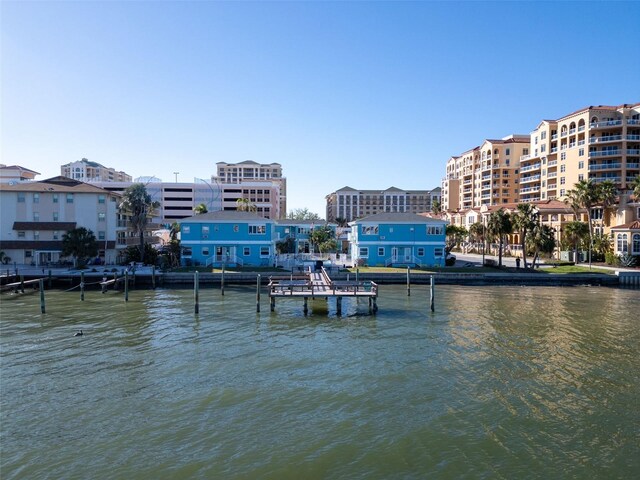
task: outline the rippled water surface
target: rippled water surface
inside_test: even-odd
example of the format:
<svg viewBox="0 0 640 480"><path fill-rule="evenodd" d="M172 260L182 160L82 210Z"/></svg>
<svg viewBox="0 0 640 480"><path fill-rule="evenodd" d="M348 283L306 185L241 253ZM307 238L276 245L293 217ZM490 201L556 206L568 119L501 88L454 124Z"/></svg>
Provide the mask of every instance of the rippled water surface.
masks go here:
<svg viewBox="0 0 640 480"><path fill-rule="evenodd" d="M263 296L262 313L256 313L255 293L251 289L200 290L200 315L193 315L193 293L188 290L133 291L127 304L120 293L87 292L84 303L77 292L47 292L47 313L41 316L37 294L2 300L0 330L1 378L1 476L4 480L22 478L149 478L373 479L380 478L639 478L640 467L640 291L602 288L437 287L436 314L430 314L426 287L414 287L409 298L402 286L381 286L378 313L370 316L366 302L345 301L342 316L336 316L334 302L311 301L309 315L303 316L301 301L279 301L273 314ZM72 335L83 328L83 337Z"/></svg>

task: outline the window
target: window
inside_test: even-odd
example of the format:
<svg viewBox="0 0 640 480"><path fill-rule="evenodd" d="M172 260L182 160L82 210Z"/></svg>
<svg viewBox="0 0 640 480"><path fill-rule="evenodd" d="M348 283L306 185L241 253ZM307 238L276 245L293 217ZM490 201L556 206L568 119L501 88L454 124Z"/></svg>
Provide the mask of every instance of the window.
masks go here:
<svg viewBox="0 0 640 480"><path fill-rule="evenodd" d="M578 155L580 156L584 156L584 148L580 148L579 151Z"/></svg>
<svg viewBox="0 0 640 480"><path fill-rule="evenodd" d="M260 256L263 257L269 257L270 253L270 247L266 246L262 246L260 249Z"/></svg>
<svg viewBox="0 0 640 480"><path fill-rule="evenodd" d="M443 232L443 227L441 226L427 226L427 235L441 235Z"/></svg>
<svg viewBox="0 0 640 480"><path fill-rule="evenodd" d="M249 232L249 234L253 235L260 234L265 234L266 232L266 225L250 225L248 226Z"/></svg>
<svg viewBox="0 0 640 480"><path fill-rule="evenodd" d="M237 233L238 231L239 233L239 225L234 225L233 228L233 232Z"/></svg>
<svg viewBox="0 0 640 480"><path fill-rule="evenodd" d="M33 196L33 203L39 203L39 197L40 199L39 193L34 193Z"/></svg>
<svg viewBox="0 0 640 480"><path fill-rule="evenodd" d="M564 153L561 153L561 159L560 157L561 161L567 160L566 159L566 152L562 152Z"/></svg>
<svg viewBox="0 0 640 480"><path fill-rule="evenodd" d="M18 231L17 233L17 237L20 238L26 238L26 233L23 231Z"/></svg>
<svg viewBox="0 0 640 480"><path fill-rule="evenodd" d="M566 170L566 165L561 165L560 170L561 173L564 173Z"/></svg>
<svg viewBox="0 0 640 480"><path fill-rule="evenodd" d="M434 250L434 255L436 258L441 257L443 256L444 250L442 247L436 247Z"/></svg>
<svg viewBox="0 0 640 480"><path fill-rule="evenodd" d="M579 169L583 169L584 167L584 161L579 161L578 163L578 167Z"/></svg>
<svg viewBox="0 0 640 480"><path fill-rule="evenodd" d="M186 225L182 225L180 229L183 234L190 234L190 226Z"/></svg>
<svg viewBox="0 0 640 480"><path fill-rule="evenodd" d="M25 193L23 192L18 192L17 195L17 199L18 203L24 203L25 201Z"/></svg>
<svg viewBox="0 0 640 480"><path fill-rule="evenodd" d="M620 253L627 253L628 251L628 245L627 240L628 238L626 233L622 234L618 234L617 237L617 251Z"/></svg>
<svg viewBox="0 0 640 480"><path fill-rule="evenodd" d="M98 240L105 240L106 234L105 236L105 231L98 231Z"/></svg>
<svg viewBox="0 0 640 480"><path fill-rule="evenodd" d="M59 240L59 233L58 231L54 231L53 234L53 240Z"/></svg>
<svg viewBox="0 0 640 480"><path fill-rule="evenodd" d="M74 202L74 194L72 193L67 193L66 196L66 203L70 204Z"/></svg>
<svg viewBox="0 0 640 480"><path fill-rule="evenodd" d="M565 189L560 189L560 196L562 196L560 197L565 196Z"/></svg>
<svg viewBox="0 0 640 480"><path fill-rule="evenodd" d="M103 204L105 203L105 199L106 199L105 195L99 195L98 198L98 202L99 204Z"/></svg>
<svg viewBox="0 0 640 480"><path fill-rule="evenodd" d="M360 247L359 250L359 257L363 258L367 258L368 256L368 247Z"/></svg>
<svg viewBox="0 0 640 480"><path fill-rule="evenodd" d="M98 213L98 221L100 222L104 222L106 218L106 214L104 213Z"/></svg>
<svg viewBox="0 0 640 480"><path fill-rule="evenodd" d="M57 194L53 194L53 203L58 203L59 201L59 195Z"/></svg>
<svg viewBox="0 0 640 480"><path fill-rule="evenodd" d="M209 226L202 226L201 233L201 238L204 239L208 239L210 230L209 231Z"/></svg>
<svg viewBox="0 0 640 480"><path fill-rule="evenodd" d="M203 256L209 256L209 247L202 247L201 252Z"/></svg>
<svg viewBox="0 0 640 480"><path fill-rule="evenodd" d="M508 148L506 148L505 153L506 156L510 155L510 149Z"/></svg>
<svg viewBox="0 0 640 480"><path fill-rule="evenodd" d="M34 222L38 222L40 218L39 217L39 212L33 212L33 220Z"/></svg>
<svg viewBox="0 0 640 480"><path fill-rule="evenodd" d="M374 225L376 226L364 226L362 227L362 231L363 235L376 235L379 233L379 229L378 225Z"/></svg>
<svg viewBox="0 0 640 480"><path fill-rule="evenodd" d="M565 177L560 177L560 184L563 185L565 184Z"/></svg>
<svg viewBox="0 0 640 480"><path fill-rule="evenodd" d="M417 250L417 256L422 257L425 255L425 251L424 247L419 247Z"/></svg>
<svg viewBox="0 0 640 480"><path fill-rule="evenodd" d="M632 235L632 255L636 255L640 254L640 233L636 233Z"/></svg>
<svg viewBox="0 0 640 480"><path fill-rule="evenodd" d="M59 220L59 213L57 212L53 212L52 217L54 222Z"/></svg>
<svg viewBox="0 0 640 480"><path fill-rule="evenodd" d="M251 251L250 247L244 247L243 250L243 255L246 256L250 256L251 252Z"/></svg>
<svg viewBox="0 0 640 480"><path fill-rule="evenodd" d="M384 257L385 253L385 251L384 247L378 247L378 256L380 257Z"/></svg>
<svg viewBox="0 0 640 480"><path fill-rule="evenodd" d="M40 238L40 236L39 231L35 231L33 232L34 240L38 241Z"/></svg>
<svg viewBox="0 0 640 480"><path fill-rule="evenodd" d="M192 248L190 247L183 247L182 252L182 256L189 256L189 258L192 254Z"/></svg>

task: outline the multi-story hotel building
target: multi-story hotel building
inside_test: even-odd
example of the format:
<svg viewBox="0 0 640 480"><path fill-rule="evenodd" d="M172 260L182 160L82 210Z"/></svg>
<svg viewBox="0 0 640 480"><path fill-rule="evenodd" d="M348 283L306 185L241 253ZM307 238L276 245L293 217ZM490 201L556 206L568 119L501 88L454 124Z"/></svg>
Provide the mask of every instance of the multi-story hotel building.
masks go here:
<svg viewBox="0 0 640 480"><path fill-rule="evenodd" d="M34 181L11 184L0 182L0 248L13 262L41 266L60 261L62 247L62 236L68 231L82 226L94 232L99 245L99 256L103 262L111 264L117 261L119 252L127 245L117 243L118 233L126 231L126 222L120 219L118 213L119 196L98 187L64 177L56 177L43 181Z"/></svg>
<svg viewBox="0 0 640 480"><path fill-rule="evenodd" d="M35 176L40 174L34 171L17 165L8 166L0 163L0 183L14 183L34 180Z"/></svg>
<svg viewBox="0 0 640 480"><path fill-rule="evenodd" d="M132 177L124 172L116 170L112 168L104 166L96 162L92 162L84 158L82 160L74 162L61 166L61 175L76 180L84 182L130 182Z"/></svg>
<svg viewBox="0 0 640 480"><path fill-rule="evenodd" d="M480 208L484 205L491 206L506 204L517 201L519 197L519 158L529 153L529 136L523 135L511 135L500 139L487 139L482 144L448 160L446 167L446 175L442 182L442 199L443 209L447 211L466 210Z"/></svg>
<svg viewBox="0 0 640 480"><path fill-rule="evenodd" d="M227 184L235 184L236 188L226 196L234 202L238 198L246 198L255 204L259 214L271 219L285 218L287 213L286 184L286 177L283 176L281 163L261 164L248 160L236 163L217 162L217 174L212 178L212 182L218 182L224 185L225 192ZM233 209L227 204L223 209L228 210ZM274 203L273 194L277 194L277 198ZM239 193L240 197L235 195Z"/></svg>
<svg viewBox="0 0 640 480"><path fill-rule="evenodd" d="M358 190L346 186L326 196L326 218L328 222L335 222L339 218L350 221L366 216L384 212L401 212L418 213L430 211L434 200L441 201L441 189L437 188L433 190L420 190L406 191L395 187L391 187L385 190Z"/></svg>
<svg viewBox="0 0 640 480"><path fill-rule="evenodd" d="M591 180L597 183L607 180L612 180L621 191L629 190L629 185L640 172L640 104L626 105L618 106L591 106L569 114L557 120L543 120L530 135L531 151L520 157L520 201L525 202L557 198L564 199L567 193L579 180Z"/></svg>

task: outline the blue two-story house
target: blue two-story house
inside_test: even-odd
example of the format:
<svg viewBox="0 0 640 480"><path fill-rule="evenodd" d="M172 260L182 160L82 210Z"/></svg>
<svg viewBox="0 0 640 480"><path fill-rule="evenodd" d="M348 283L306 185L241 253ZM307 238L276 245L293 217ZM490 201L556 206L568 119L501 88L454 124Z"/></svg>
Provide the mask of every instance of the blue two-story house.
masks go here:
<svg viewBox="0 0 640 480"><path fill-rule="evenodd" d="M371 266L445 266L446 221L409 213L380 213L364 217L349 224L352 228L350 239L350 250L352 257L357 264Z"/></svg>
<svg viewBox="0 0 640 480"><path fill-rule="evenodd" d="M275 222L251 212L235 211L217 211L191 217L181 220L181 261L183 265L225 266L264 266L273 264L275 250Z"/></svg>

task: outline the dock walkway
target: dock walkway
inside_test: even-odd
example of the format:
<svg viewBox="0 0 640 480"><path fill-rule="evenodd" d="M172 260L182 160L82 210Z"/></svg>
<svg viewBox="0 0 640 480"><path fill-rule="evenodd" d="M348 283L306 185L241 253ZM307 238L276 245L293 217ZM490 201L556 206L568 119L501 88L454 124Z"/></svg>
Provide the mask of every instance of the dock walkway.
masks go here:
<svg viewBox="0 0 640 480"><path fill-rule="evenodd" d="M332 281L324 267L319 271L308 270L304 275L271 277L268 285L271 307L271 311L275 311L275 298L302 298L304 302L304 312L307 313L308 309L307 303L309 298L322 297L326 299L330 297L336 297L337 313L341 312L342 297L359 297L368 298L370 308L375 312L377 308L378 285L371 281Z"/></svg>

